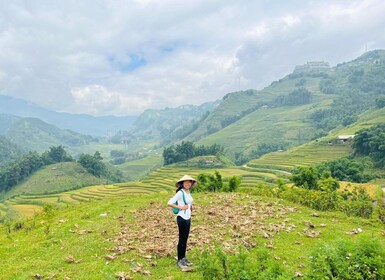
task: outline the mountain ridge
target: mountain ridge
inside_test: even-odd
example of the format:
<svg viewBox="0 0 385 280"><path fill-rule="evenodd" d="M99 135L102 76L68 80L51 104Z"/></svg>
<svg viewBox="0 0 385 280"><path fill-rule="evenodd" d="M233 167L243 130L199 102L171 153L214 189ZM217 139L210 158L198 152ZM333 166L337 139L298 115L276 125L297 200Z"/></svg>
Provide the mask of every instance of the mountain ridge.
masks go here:
<svg viewBox="0 0 385 280"><path fill-rule="evenodd" d="M27 101L9 96L4 95L0 95L0 114L5 114L14 115L22 117L27 117L38 118L46 122L54 125L63 129L69 129L79 133L92 135L93 136L102 136L127 128L138 116L126 116L122 117L114 116L108 116L96 117L85 114L73 114L69 113L52 111Z"/></svg>

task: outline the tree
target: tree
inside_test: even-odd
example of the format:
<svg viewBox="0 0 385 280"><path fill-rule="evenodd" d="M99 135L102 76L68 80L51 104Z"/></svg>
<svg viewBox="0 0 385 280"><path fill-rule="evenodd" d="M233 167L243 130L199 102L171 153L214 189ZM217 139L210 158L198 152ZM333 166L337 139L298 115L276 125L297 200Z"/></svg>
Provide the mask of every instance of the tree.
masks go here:
<svg viewBox="0 0 385 280"><path fill-rule="evenodd" d="M92 156L88 154L81 154L78 161L87 171L97 177L100 177L107 174L107 170L105 164L101 161L102 159L99 152L97 152Z"/></svg>
<svg viewBox="0 0 385 280"><path fill-rule="evenodd" d="M378 97L377 97L375 101L376 103L376 107L381 109L381 108L385 107L385 96L380 96Z"/></svg>
<svg viewBox="0 0 385 280"><path fill-rule="evenodd" d="M297 167L293 172L291 179L296 186L302 187L306 189L314 189L314 190L318 189L317 181L319 177L317 169L313 167Z"/></svg>
<svg viewBox="0 0 385 280"><path fill-rule="evenodd" d="M355 137L352 145L355 154L362 155L367 155L371 157L376 165L381 168L385 167L385 124L381 124L376 126L359 131Z"/></svg>
<svg viewBox="0 0 385 280"><path fill-rule="evenodd" d="M43 160L46 165L60 162L64 162L71 161L73 160L71 156L67 154L68 153L64 150L63 146L58 146L56 147L50 147L50 150L46 152L45 151L42 155Z"/></svg>
<svg viewBox="0 0 385 280"><path fill-rule="evenodd" d="M229 179L229 191L232 192L236 190L240 186L241 182L241 181L240 177L236 176L234 176Z"/></svg>

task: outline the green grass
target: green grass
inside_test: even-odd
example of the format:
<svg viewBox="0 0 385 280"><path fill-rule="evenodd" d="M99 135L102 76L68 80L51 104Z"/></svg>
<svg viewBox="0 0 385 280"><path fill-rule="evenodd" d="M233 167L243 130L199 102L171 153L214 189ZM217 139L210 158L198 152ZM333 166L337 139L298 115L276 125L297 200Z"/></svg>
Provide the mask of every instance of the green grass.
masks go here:
<svg viewBox="0 0 385 280"><path fill-rule="evenodd" d="M96 178L85 171L78 163L70 162L64 162L47 166L36 172L26 180L13 188L3 196L7 198L23 194L34 195L38 194L41 195L43 194L58 193L73 189L80 188L88 185L101 184L107 183L105 179Z"/></svg>
<svg viewBox="0 0 385 280"><path fill-rule="evenodd" d="M131 161L125 163L120 165L115 165L121 172L122 170L123 175L131 181L137 181L144 177L147 174L156 168L162 166L163 162L162 152L156 151L143 158L137 160Z"/></svg>
<svg viewBox="0 0 385 280"><path fill-rule="evenodd" d="M15 224L0 227L0 269L3 279L30 279L37 274L56 279L117 279L116 272L126 272L136 279L202 279L197 272L187 274L178 270L175 264L175 249L177 240L175 218L165 203L173 193L159 194L133 195L67 205L57 210L48 211L20 222L21 230L14 230ZM269 199L250 195L202 193L193 195L196 204L189 243L188 255L194 262L204 244L212 249L216 243L224 244L231 251L236 251L239 244L247 244L258 247L268 247L275 259L293 274L298 271L305 275L308 268L308 257L312 249L324 244L329 244L341 239L355 240L359 236L346 234L356 227L364 230L358 235L370 238L381 238L385 227L372 220L348 217L340 213L328 212L318 212L319 217L312 216L313 210L274 199ZM314 230L320 232L319 237L313 238L304 235L304 229L308 228L309 221L315 226ZM139 263L143 265L143 270L149 270L152 276L144 276L130 270ZM117 253L118 248L128 250L122 254L117 254L115 260L107 260L106 256ZM262 233L268 233L271 238L263 238Z"/></svg>

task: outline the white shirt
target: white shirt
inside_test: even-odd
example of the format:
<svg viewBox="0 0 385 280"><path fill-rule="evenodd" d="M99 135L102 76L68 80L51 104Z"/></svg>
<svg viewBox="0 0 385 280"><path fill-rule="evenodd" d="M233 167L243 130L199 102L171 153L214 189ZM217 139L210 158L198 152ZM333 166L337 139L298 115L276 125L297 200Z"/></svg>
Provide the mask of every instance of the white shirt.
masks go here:
<svg viewBox="0 0 385 280"><path fill-rule="evenodd" d="M184 201L183 200L183 196L182 191L183 191L185 196L185 199L188 206L188 209L186 210L180 210L178 214L177 215L182 217L183 219L187 220L191 218L191 207L193 200L193 199L190 193L187 193L183 190L180 191L179 191L168 201L168 205L175 204L178 202L177 204L180 205L185 205Z"/></svg>

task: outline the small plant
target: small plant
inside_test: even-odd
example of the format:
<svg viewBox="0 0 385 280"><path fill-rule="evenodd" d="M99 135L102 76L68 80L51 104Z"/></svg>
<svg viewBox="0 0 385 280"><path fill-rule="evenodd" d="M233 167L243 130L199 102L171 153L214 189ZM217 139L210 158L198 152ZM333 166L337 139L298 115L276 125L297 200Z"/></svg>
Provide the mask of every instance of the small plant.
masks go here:
<svg viewBox="0 0 385 280"><path fill-rule="evenodd" d="M199 258L198 265L198 270L202 275L203 279L227 279L232 280L245 279L294 279L284 268L280 266L278 262L273 259L267 249L249 250L242 246L239 247L239 251L232 255L225 253L221 247L216 246L215 250L204 249L204 250Z"/></svg>
<svg viewBox="0 0 385 280"><path fill-rule="evenodd" d="M335 247L329 245L325 245L313 251L310 257L310 266L309 279L385 279L385 249L383 243L377 240L361 238L358 242L354 243L353 241L339 241Z"/></svg>

